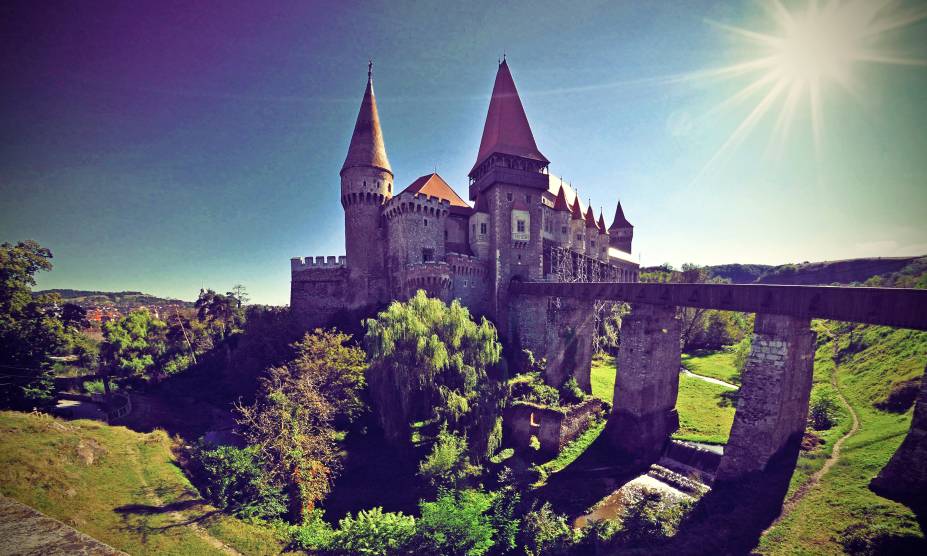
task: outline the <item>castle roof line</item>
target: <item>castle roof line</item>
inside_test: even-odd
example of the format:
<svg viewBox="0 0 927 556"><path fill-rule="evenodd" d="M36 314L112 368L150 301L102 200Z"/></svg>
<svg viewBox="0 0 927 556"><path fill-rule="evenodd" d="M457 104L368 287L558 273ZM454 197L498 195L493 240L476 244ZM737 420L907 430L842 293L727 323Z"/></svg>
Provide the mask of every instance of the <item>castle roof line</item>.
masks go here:
<svg viewBox="0 0 927 556"><path fill-rule="evenodd" d="M472 174L477 167L494 153L507 154L549 163L549 161L538 149L525 112L506 61L503 60L499 65L485 122L479 150L475 163L470 172Z"/></svg>
<svg viewBox="0 0 927 556"><path fill-rule="evenodd" d="M614 217L613 222L609 228L609 230L612 230L620 228L626 228L633 227L631 223L627 220L624 214L620 200L617 205L616 212Z"/></svg>
<svg viewBox="0 0 927 556"><path fill-rule="evenodd" d="M418 178L403 190L400 194L407 193L432 197L449 202L450 206L471 209L470 205L466 203L440 175L436 173L431 173Z"/></svg>
<svg viewBox="0 0 927 556"><path fill-rule="evenodd" d="M341 172L351 167L374 167L392 173L391 167L387 157L383 136L380 124L371 75L369 70L366 89L360 107L346 158L342 167Z"/></svg>

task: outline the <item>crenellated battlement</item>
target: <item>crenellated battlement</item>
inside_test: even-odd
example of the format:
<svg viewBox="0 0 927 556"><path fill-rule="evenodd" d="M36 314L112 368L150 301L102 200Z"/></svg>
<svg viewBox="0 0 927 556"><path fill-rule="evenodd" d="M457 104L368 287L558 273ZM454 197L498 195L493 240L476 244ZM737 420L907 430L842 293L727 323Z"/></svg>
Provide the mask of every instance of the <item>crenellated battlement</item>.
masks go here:
<svg viewBox="0 0 927 556"><path fill-rule="evenodd" d="M450 267L452 272L456 275L484 277L488 275L488 268L487 261L480 259L475 256L451 252L446 255L445 260Z"/></svg>
<svg viewBox="0 0 927 556"><path fill-rule="evenodd" d="M312 269L331 268L342 268L346 266L346 256L318 256L314 257L304 257L306 258L297 257L291 258L291 271L295 272Z"/></svg>
<svg viewBox="0 0 927 556"><path fill-rule="evenodd" d="M391 219L404 214L425 214L435 217L445 217L449 213L450 203L448 200L422 194L410 195L407 193L392 198L385 203L383 213L388 219Z"/></svg>

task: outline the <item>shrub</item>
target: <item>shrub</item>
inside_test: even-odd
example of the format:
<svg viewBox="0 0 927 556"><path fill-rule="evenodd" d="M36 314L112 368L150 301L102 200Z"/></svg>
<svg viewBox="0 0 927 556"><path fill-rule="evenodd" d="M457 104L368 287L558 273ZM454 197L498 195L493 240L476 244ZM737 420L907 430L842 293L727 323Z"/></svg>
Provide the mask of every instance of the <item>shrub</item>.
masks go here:
<svg viewBox="0 0 927 556"><path fill-rule="evenodd" d="M290 526L289 530L293 546L299 549L309 551L326 551L330 549L333 541L334 532L331 526L323 520L324 511L319 509L315 509L306 513L304 521L301 525Z"/></svg>
<svg viewBox="0 0 927 556"><path fill-rule="evenodd" d="M889 394L882 400L876 403L875 407L881 410L896 413L904 413L913 406L920 391L920 379L911 379L898 383L894 384Z"/></svg>
<svg viewBox="0 0 927 556"><path fill-rule="evenodd" d="M536 435L531 435L529 441L529 447L534 450L538 452L541 448L541 445L539 439Z"/></svg>
<svg viewBox="0 0 927 556"><path fill-rule="evenodd" d="M837 539L847 554L858 556L865 556L887 554L919 554L923 552L922 540L917 536L907 533L903 533L891 530L887 525L878 523L857 523L843 529Z"/></svg>
<svg viewBox="0 0 927 556"><path fill-rule="evenodd" d="M544 383L540 373L523 373L515 377L510 381L511 389L511 398L516 401L525 401L551 407L559 407L560 393L554 388Z"/></svg>
<svg viewBox="0 0 927 556"><path fill-rule="evenodd" d="M380 556L406 554L412 553L412 544L416 531L416 522L414 517L398 513L383 512L379 506L370 510L360 511L355 518L348 516L339 521L339 527L332 535L329 549L338 554L359 554Z"/></svg>
<svg viewBox="0 0 927 556"><path fill-rule="evenodd" d="M221 446L211 450L201 442L190 453L190 468L194 481L199 487L204 497L217 506L241 517L270 519L277 517L286 511L287 498L280 489L271 485L269 478L263 468L257 447L249 447L242 449L231 446Z"/></svg>
<svg viewBox="0 0 927 556"><path fill-rule="evenodd" d="M575 404L580 402L585 398L585 394L579 386L575 378L576 377L571 377L560 387L559 394L560 398L567 404Z"/></svg>
<svg viewBox="0 0 927 556"><path fill-rule="evenodd" d="M417 547L421 553L451 556L478 556L484 554L493 546L495 531L489 511L493 502L493 495L477 490L443 491L434 502L420 502L420 516L417 529Z"/></svg>
<svg viewBox="0 0 927 556"><path fill-rule="evenodd" d="M533 509L524 515L519 536L519 543L523 548L527 556L556 555L564 555L569 554L576 539L573 529L568 523L565 515L555 513L549 502L545 502L539 509Z"/></svg>
<svg viewBox="0 0 927 556"><path fill-rule="evenodd" d="M650 542L662 540L674 534L681 519L690 506L686 503L669 501L659 491L643 489L638 498L624 508L621 518L621 528L616 537L623 543Z"/></svg>
<svg viewBox="0 0 927 556"><path fill-rule="evenodd" d="M828 388L815 388L812 393L809 414L809 420L812 426L816 430L827 430L833 427L837 423L839 412L839 404L833 392Z"/></svg>
<svg viewBox="0 0 927 556"><path fill-rule="evenodd" d="M470 478L478 476L481 472L481 468L472 464L467 454L467 439L454 434L443 427L429 454L419 465L419 475L427 480L432 487L439 488L456 488L464 483Z"/></svg>

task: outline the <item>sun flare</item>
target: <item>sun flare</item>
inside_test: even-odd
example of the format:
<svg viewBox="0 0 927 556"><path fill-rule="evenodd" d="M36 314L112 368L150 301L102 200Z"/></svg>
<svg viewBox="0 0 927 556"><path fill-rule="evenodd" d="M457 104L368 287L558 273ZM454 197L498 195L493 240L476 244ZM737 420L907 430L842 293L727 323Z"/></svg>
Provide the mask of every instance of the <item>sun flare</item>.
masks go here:
<svg viewBox="0 0 927 556"><path fill-rule="evenodd" d="M779 152L788 135L799 105L806 102L811 116L811 130L816 148L821 148L823 121L822 113L823 93L828 85L835 84L859 100L863 100L864 87L854 75L854 66L863 62L927 67L927 59L900 54L880 45L887 32L901 29L927 18L927 8L904 9L893 0L832 0L824 4L810 0L798 9L787 9L780 0L770 0L763 6L773 21L774 33L764 33L712 21L712 25L742 40L754 55L732 65L694 73L690 77L694 79L723 79L752 76L752 80L734 94L716 106L710 114L740 105L752 98L760 98L711 159L706 169L732 148L739 144L767 113L779 106L770 143L771 150Z"/></svg>

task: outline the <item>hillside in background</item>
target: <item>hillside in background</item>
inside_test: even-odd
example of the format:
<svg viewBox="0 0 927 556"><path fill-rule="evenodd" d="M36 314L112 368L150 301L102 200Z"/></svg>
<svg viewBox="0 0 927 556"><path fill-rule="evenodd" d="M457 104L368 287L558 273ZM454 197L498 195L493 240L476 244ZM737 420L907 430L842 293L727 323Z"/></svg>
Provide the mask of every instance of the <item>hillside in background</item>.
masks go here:
<svg viewBox="0 0 927 556"><path fill-rule="evenodd" d="M892 257L864 258L834 261L808 262L775 266L756 264L742 264L738 263L706 266L711 278L721 278L736 284L748 284L752 283L790 285L829 285L834 284L880 286L887 287L917 287L917 277L922 276L927 269L927 256L922 257ZM670 268L666 265L640 268L642 273L667 272ZM926 283L918 287L927 287Z"/></svg>
<svg viewBox="0 0 927 556"><path fill-rule="evenodd" d="M159 297L136 291L111 292L65 289L50 289L34 292L33 295L57 293L66 302L73 303L83 306L113 306L123 308L129 308L141 306L160 305L181 305L189 307L193 307L193 302Z"/></svg>

